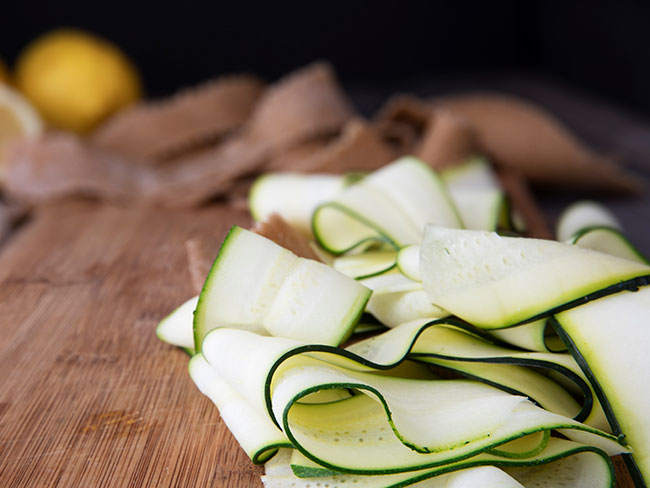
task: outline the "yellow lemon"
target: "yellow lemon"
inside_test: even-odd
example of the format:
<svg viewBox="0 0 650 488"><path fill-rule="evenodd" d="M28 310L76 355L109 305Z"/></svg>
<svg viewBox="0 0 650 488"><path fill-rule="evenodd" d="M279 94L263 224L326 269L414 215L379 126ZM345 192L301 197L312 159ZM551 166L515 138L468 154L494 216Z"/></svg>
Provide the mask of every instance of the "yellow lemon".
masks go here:
<svg viewBox="0 0 650 488"><path fill-rule="evenodd" d="M18 137L34 137L41 133L43 126L41 119L36 111L28 101L17 92L5 84L0 84L0 181L2 178L2 169L8 142Z"/></svg>
<svg viewBox="0 0 650 488"><path fill-rule="evenodd" d="M22 52L17 62L15 78L16 85L32 102L48 122L56 127L83 133L92 129L107 117L138 99L141 92L141 83L135 68L122 52L114 45L93 35L77 30L64 29L51 32L37 39Z"/></svg>

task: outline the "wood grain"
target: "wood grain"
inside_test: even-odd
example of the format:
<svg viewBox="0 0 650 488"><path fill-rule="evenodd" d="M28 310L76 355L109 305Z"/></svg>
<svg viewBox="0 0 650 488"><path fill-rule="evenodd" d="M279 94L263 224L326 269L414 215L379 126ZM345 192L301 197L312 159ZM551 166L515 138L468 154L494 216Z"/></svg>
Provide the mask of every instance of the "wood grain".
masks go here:
<svg viewBox="0 0 650 488"><path fill-rule="evenodd" d="M184 243L190 236L213 241L217 247L231 224L249 225L247 214L217 207L191 213L117 209L76 203L47 210L11 241L0 258L0 487L71 487L210 486L227 487L260 486L260 469L253 466L222 423L215 407L195 389L187 373L187 355L155 339L154 330L158 320L193 293L187 265Z"/></svg>
<svg viewBox="0 0 650 488"><path fill-rule="evenodd" d="M154 330L160 318L194 293L184 243L189 239L218 246L231 224L249 225L248 214L220 206L200 210L168 212L150 209L126 209L75 203L46 209L8 244L0 258L0 487L219 487L227 488L260 486L261 469L253 466L220 419L217 409L194 387L187 373L187 355L155 339ZM623 480L618 487L630 488L634 485Z"/></svg>

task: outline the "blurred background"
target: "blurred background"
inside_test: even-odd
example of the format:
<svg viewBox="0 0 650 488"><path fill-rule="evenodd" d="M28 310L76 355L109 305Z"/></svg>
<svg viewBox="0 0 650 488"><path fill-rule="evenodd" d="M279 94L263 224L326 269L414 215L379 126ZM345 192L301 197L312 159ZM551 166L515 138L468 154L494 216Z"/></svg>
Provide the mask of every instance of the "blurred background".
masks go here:
<svg viewBox="0 0 650 488"><path fill-rule="evenodd" d="M119 0L108 2L67 1L10 2L4 5L0 33L0 55L11 67L22 49L33 39L54 27L69 26L88 30L115 42L133 61L141 73L147 96L161 96L220 74L235 72L253 72L270 81L317 58L332 61L344 85L352 89L359 84L372 85L379 93L421 89L431 77L462 75L485 76L522 73L548 77L587 93L613 101L629 109L646 114L650 113L650 64L647 59L650 46L650 3L638 1L497 0L493 1L459 0L452 2L403 1L347 1L307 2L294 0L279 2L139 2ZM370 112L379 101L367 96L359 101L362 110Z"/></svg>
<svg viewBox="0 0 650 488"><path fill-rule="evenodd" d="M109 2L67 1L12 2L3 6L0 34L0 79L7 78L15 90L26 97L49 127L67 130L86 135L111 116L141 98L161 98L204 81L233 73L251 73L271 82L318 59L331 62L346 93L360 112L370 118L394 93L410 93L424 97L471 90L493 90L523 96L548 110L596 151L615 158L638 175L650 178L650 64L647 58L650 51L650 1L460 0L449 2L364 0L316 2L140 2L117 0ZM650 237L637 223L647 220L650 197L646 195L642 199L616 199L607 202L648 250ZM574 192L545 199L544 188L537 194L546 213L554 218L567 203L592 194ZM44 34L65 26L92 34L90 38L42 38ZM21 129L25 134L40 132L36 122ZM54 92L54 87L67 87L67 93ZM49 81L44 73L58 70ZM111 45L96 44L105 38Z"/></svg>

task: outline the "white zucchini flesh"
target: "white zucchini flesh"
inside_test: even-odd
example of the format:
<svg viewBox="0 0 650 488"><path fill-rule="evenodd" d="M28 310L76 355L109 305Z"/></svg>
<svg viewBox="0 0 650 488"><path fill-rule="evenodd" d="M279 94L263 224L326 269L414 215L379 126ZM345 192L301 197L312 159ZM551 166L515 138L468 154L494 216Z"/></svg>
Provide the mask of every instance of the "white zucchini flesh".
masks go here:
<svg viewBox="0 0 650 488"><path fill-rule="evenodd" d="M413 245L406 246L400 249L397 256L397 266L402 274L411 280L421 282L422 280L420 273L420 245L415 244Z"/></svg>
<svg viewBox="0 0 650 488"><path fill-rule="evenodd" d="M562 352L566 351L566 347L561 340L548 325L548 318L543 318L532 322L505 329L497 329L489 331L490 335L500 340L515 346L532 351L543 352Z"/></svg>
<svg viewBox="0 0 650 488"><path fill-rule="evenodd" d="M450 194L456 205L466 229L495 231L501 222L503 213L506 211L506 200L503 191L499 189L471 189L450 187Z"/></svg>
<svg viewBox="0 0 650 488"><path fill-rule="evenodd" d="M558 314L556 318L581 366L598 386L603 405L610 415L610 420L614 429L623 433L633 450L633 458L644 478L650 481L650 420L648 413L650 402L650 334L650 287L644 287L635 292L626 291L600 299Z"/></svg>
<svg viewBox="0 0 650 488"><path fill-rule="evenodd" d="M612 212L603 205L595 201L584 200L575 203L566 208L559 218L557 223L556 234L558 241L567 241L576 233L588 227L601 226L621 230L621 226L618 220Z"/></svg>
<svg viewBox="0 0 650 488"><path fill-rule="evenodd" d="M280 447L290 447L291 445L282 431L267 417L266 412L257 410L234 388L227 382L217 376L200 352L191 359L188 367L190 376L200 391L210 399L219 410L222 419L247 455L256 463L264 462Z"/></svg>
<svg viewBox="0 0 650 488"><path fill-rule="evenodd" d="M283 448L280 452L265 464L265 475L261 477L265 488L311 488L315 487L342 488L349 486L372 488L384 488L392 486L410 486L424 488L474 488L478 486L485 488L519 488L523 486L502 470L491 466L481 466L456 470L450 473L437 474L438 470L429 470L421 472L377 476L349 475L334 473L318 477L301 478L295 475L291 468L299 467L291 462L296 458L312 467L309 460L303 457L299 458L299 452Z"/></svg>
<svg viewBox="0 0 650 488"><path fill-rule="evenodd" d="M387 327L395 327L404 323L423 318L431 320L438 318L448 317L449 313L432 304L421 283L415 282L396 272L393 272L360 280L359 281L374 292L371 296L366 306L366 310Z"/></svg>
<svg viewBox="0 0 650 488"><path fill-rule="evenodd" d="M181 348L192 357L195 353L194 346L193 319L193 313L199 298L197 295L188 300L161 321L156 330L156 334L159 339L164 342ZM373 320L369 322L360 320L356 325L353 332L355 334L362 334L370 332L384 331L387 327Z"/></svg>
<svg viewBox="0 0 650 488"><path fill-rule="evenodd" d="M249 207L254 220L260 223L274 213L278 213L287 223L307 236L311 234L311 220L313 212L318 205L334 198L345 186L345 177L340 175L323 174L271 173L260 177L256 180L251 188L249 196Z"/></svg>
<svg viewBox="0 0 650 488"><path fill-rule="evenodd" d="M156 335L162 341L182 348L187 351L191 356L194 352L193 314L198 302L198 295L189 299L177 308L160 322L156 329Z"/></svg>
<svg viewBox="0 0 650 488"><path fill-rule="evenodd" d="M609 227L588 227L577 232L567 241L578 246L594 250L645 264L650 264L650 262L619 230Z"/></svg>
<svg viewBox="0 0 650 488"><path fill-rule="evenodd" d="M424 319L433 320L449 316L449 313L432 304L423 287L418 288L420 289L404 291L373 293L370 298L366 306L366 310L387 327L392 328L411 321L419 319Z"/></svg>
<svg viewBox="0 0 650 488"><path fill-rule="evenodd" d="M272 395L275 416L283 415L283 430L295 447L320 464L339 471L371 474L403 471L457 461L530 433L552 429L580 429L583 435L573 434L612 453L621 453L621 447L612 438L564 417L543 410L524 399L479 383L463 380L430 381L397 379L365 373L336 371L332 367L325 373L320 365L303 365L300 371L280 375ZM355 386L366 394L338 402L319 405L292 404L292 399L301 391L314 386L314 379L321 382Z"/></svg>
<svg viewBox="0 0 650 488"><path fill-rule="evenodd" d="M199 351L204 335L214 327L231 327L247 329L255 332L299 339L307 339L316 343L337 344L349 336L363 310L371 292L356 281L319 262L298 257L286 249L263 237L238 227L233 227L224 242L203 287L194 316L194 329L195 349Z"/></svg>
<svg viewBox="0 0 650 488"><path fill-rule="evenodd" d="M537 318L557 308L613 286L621 286L622 282L650 275L650 266L575 246L552 241L500 236L496 233L445 228L429 225L426 229L420 256L420 269L425 289L433 303L478 327L489 329L497 329Z"/></svg>
<svg viewBox="0 0 650 488"><path fill-rule="evenodd" d="M510 344L526 349L543 352L558 352L567 350L561 340L554 334L547 334L547 319L545 318L531 323L505 329L492 330L490 333L495 337ZM420 267L420 259L421 245L410 245L399 250L397 257L397 267L402 274L412 280L421 282ZM427 316L423 314L419 316L405 317L395 325ZM439 318L446 316L440 313L436 313L429 316ZM369 307L373 304L373 297L370 298ZM432 303L430 307L436 307Z"/></svg>
<svg viewBox="0 0 650 488"><path fill-rule="evenodd" d="M451 326L440 324L423 330L411 348L408 358L417 359L456 370L471 377L483 379L489 383L527 396L548 410L563 415L571 417L602 430L608 430L608 426L595 392L590 386L586 377L570 354L527 352L513 350L491 343L482 338ZM586 405L582 410L564 384L554 381L553 377L543 375L538 371L553 372L573 384L585 399Z"/></svg>
<svg viewBox="0 0 650 488"><path fill-rule="evenodd" d="M489 162L483 156L475 156L463 163L446 168L440 171L440 176L447 185L452 187L474 189L500 189L501 187L497 177Z"/></svg>
<svg viewBox="0 0 650 488"><path fill-rule="evenodd" d="M373 240L378 241L386 240L395 246L399 246L420 241L422 237L422 230L414 226L409 220L402 209L397 206L394 201L373 186L369 186L363 183L368 179L347 189L331 202L320 205L314 212L312 224L312 228L317 241L322 247L334 254L340 254L355 248L365 241Z"/></svg>
<svg viewBox="0 0 650 488"><path fill-rule="evenodd" d="M412 157L404 157L370 174L360 182L345 189L333 201L320 205L314 213L312 224L315 237L321 246L330 252L340 254L356 247L361 243L368 240L387 241L397 247L420 242L424 224L431 222L454 227L462 227L462 222L444 184L432 169L422 162Z"/></svg>
<svg viewBox="0 0 650 488"><path fill-rule="evenodd" d="M440 175L447 185L448 190L457 208L466 229L481 230L496 230L506 206L505 196L497 177L487 160L481 157L474 157L465 163L442 171Z"/></svg>
<svg viewBox="0 0 650 488"><path fill-rule="evenodd" d="M395 162L384 167L368 176L363 183L377 188L390 198L404 213L413 226L421 233L424 225L430 222L435 222L441 225L462 227L462 221L442 179L424 162L416 158L407 156L401 158Z"/></svg>
<svg viewBox="0 0 650 488"><path fill-rule="evenodd" d="M473 333L459 328L451 318L431 322L420 320L404 324L384 333L350 345L347 349L374 363L387 364L396 362L406 356L410 358L441 366L517 394L526 395L550 411L574 418L602 430L608 430L608 425L601 407L592 388L579 367L569 354L533 353L513 350L493 344ZM584 397L585 405L582 409L573 398L574 394ZM556 373L558 379L540 375L539 370Z"/></svg>
<svg viewBox="0 0 650 488"><path fill-rule="evenodd" d="M339 349L323 346L320 355L313 346L296 346L291 352L292 340L259 336L243 330L216 329L205 338L203 354L219 377L227 381L259 411L264 404L273 406L268 411L282 426L292 444L324 466L347 472L394 472L458 460L528 433L557 428L582 430L588 441L612 454L625 451L611 436L538 408L523 398L507 394L499 390L479 383L463 380L432 381L385 377L361 371L374 371L361 358L343 357ZM367 394L319 405L296 403L301 397L323 388L355 388ZM451 400L453 396L464 399L459 403ZM362 446L364 455L358 455Z"/></svg>
<svg viewBox="0 0 650 488"><path fill-rule="evenodd" d="M506 472L521 483L524 487L537 488L559 488L563 487L572 488L584 488L605 486L613 488L615 483L611 461L606 457L592 451L582 451L575 454L565 456L554 462L536 467L519 468L515 467L503 468Z"/></svg>

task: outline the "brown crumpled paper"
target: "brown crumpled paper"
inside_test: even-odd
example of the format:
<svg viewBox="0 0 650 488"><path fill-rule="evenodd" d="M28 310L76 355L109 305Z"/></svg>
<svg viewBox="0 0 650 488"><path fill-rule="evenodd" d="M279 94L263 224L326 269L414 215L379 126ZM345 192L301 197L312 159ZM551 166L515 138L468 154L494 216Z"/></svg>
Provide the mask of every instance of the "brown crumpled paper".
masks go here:
<svg viewBox="0 0 650 488"><path fill-rule="evenodd" d="M136 105L119 113L95 131L90 137L91 144L106 152L112 152L142 163L156 164L198 147L213 143L241 126L245 123L264 89L264 84L259 80L249 75L235 75L220 78L180 92L173 96L163 100Z"/></svg>
<svg viewBox="0 0 650 488"><path fill-rule="evenodd" d="M456 116L464 118L476 131L480 148L499 164L516 170L532 182L547 185L624 192L637 192L641 189L639 181L612 160L597 154L577 139L561 122L539 107L514 97L494 94L471 94L438 98L433 101L433 106L443 108Z"/></svg>
<svg viewBox="0 0 650 488"><path fill-rule="evenodd" d="M8 193L18 200L31 205L71 195L88 196L110 201L124 201L138 199L158 205L178 207L197 205L226 192L235 185L238 179L259 172L273 155L306 141L321 137L332 137L340 132L346 121L355 115L342 92L329 65L318 63L302 69L271 86L258 101L245 125L237 132L220 144L184 155L158 167L140 164L134 159L101 150L69 134L47 134L37 141L23 141L16 145L8 160L5 175L5 187Z"/></svg>
<svg viewBox="0 0 650 488"><path fill-rule="evenodd" d="M227 77L164 101L138 107L114 119L96 133L90 142L66 134L50 133L35 141L21 141L11 150L4 177L5 192L20 203L33 205L68 196L84 196L109 201L138 201L161 206L194 207L217 197L240 203L253 178L263 171L333 172L371 171L402 154L416 154L439 169L478 153L487 154L496 165L534 183L626 191L638 190L639 184L621 168L587 148L549 114L529 103L501 95L463 95L436 99L431 102L403 95L391 98L370 124L358 118L342 91L329 64L315 63L288 75L262 92L260 83L248 77ZM181 119L191 121L185 126L178 123Z"/></svg>
<svg viewBox="0 0 650 488"><path fill-rule="evenodd" d="M10 197L23 204L30 205L37 205L50 200L70 196L81 196L123 202L135 200L155 186L157 181L155 173L149 168L138 165L116 155L97 151L84 144L77 136L70 133L47 133L34 140L15 141L8 151L9 156L4 171L4 190Z"/></svg>
<svg viewBox="0 0 650 488"><path fill-rule="evenodd" d="M318 136L338 133L344 123L354 115L355 111L340 87L331 66L325 63L315 63L293 73L270 87L265 93L254 111L246 128L246 138L252 143L260 143L276 151L292 146L298 143Z"/></svg>
<svg viewBox="0 0 650 488"><path fill-rule="evenodd" d="M272 214L264 221L256 223L251 230L256 233L271 240L277 244L291 251L298 256L305 258L321 261L320 257L314 251L307 238L293 228L278 214Z"/></svg>
<svg viewBox="0 0 650 488"><path fill-rule="evenodd" d="M315 138L337 133L353 115L352 109L342 93L330 67L319 62L293 74L269 88L260 100L249 121L237 136L219 146L188 157L179 159L161 169L158 185L145 197L158 204L177 207L200 204L231 189L238 179L260 171L271 157L283 150Z"/></svg>
<svg viewBox="0 0 650 488"><path fill-rule="evenodd" d="M427 160L435 167L447 165L463 154L472 154L474 147L491 158L495 164L513 170L535 184L569 188L577 188L623 192L638 192L641 188L640 181L614 161L597 154L580 141L561 122L538 106L512 96L489 93L480 93L439 97L429 101L406 95L397 95L387 102L375 118L375 123L383 138L401 151L415 153ZM445 123L436 126L436 120L442 118ZM458 130L464 125L466 130Z"/></svg>
<svg viewBox="0 0 650 488"><path fill-rule="evenodd" d="M395 153L381 139L373 127L361 119L351 119L343 128L340 136L331 140L327 143L316 144L312 142L308 147L297 146L296 150L282 153L271 160L265 169L272 171L316 172L339 173L372 171L392 161L395 157Z"/></svg>
<svg viewBox="0 0 650 488"><path fill-rule="evenodd" d="M389 98L374 117L374 124L382 139L399 154L410 154L414 152L417 144L429 123L432 110L429 104L412 95L398 94Z"/></svg>
<svg viewBox="0 0 650 488"><path fill-rule="evenodd" d="M421 138L414 151L416 155L438 170L463 162L470 157L481 153L476 131L465 119L443 109L432 110L427 125Z"/></svg>

